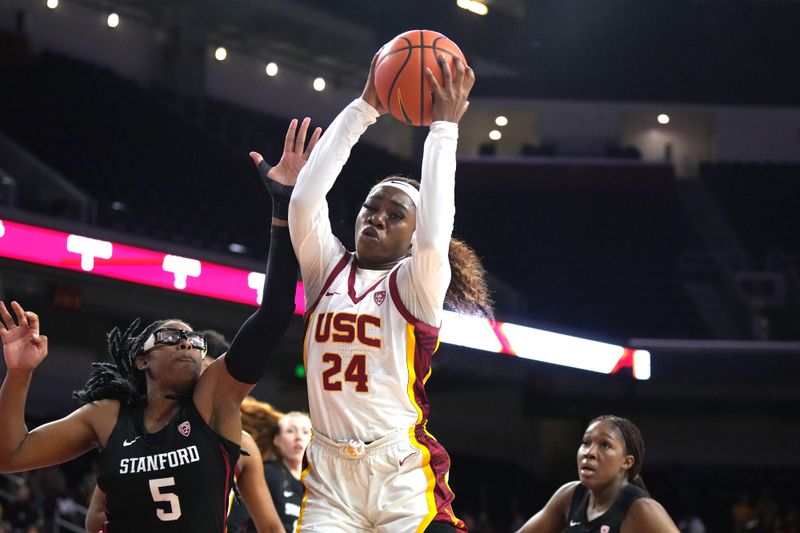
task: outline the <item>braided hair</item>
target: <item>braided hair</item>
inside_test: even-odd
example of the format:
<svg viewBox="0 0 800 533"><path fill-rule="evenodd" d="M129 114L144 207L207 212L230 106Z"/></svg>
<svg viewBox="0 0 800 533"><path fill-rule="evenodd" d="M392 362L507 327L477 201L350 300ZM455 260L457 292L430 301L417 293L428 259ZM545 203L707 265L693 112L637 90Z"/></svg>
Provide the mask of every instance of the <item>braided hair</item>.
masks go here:
<svg viewBox="0 0 800 533"><path fill-rule="evenodd" d="M448 253L448 257L451 269L451 279L445 296L444 309L470 316L476 316L493 320L494 316L493 303L486 280L486 272L476 252L466 243L456 238L451 238ZM381 180L379 184L389 180L401 181L409 184L419 190L420 186L419 181L404 176L392 175Z"/></svg>
<svg viewBox="0 0 800 533"><path fill-rule="evenodd" d="M142 353L144 344L155 330L170 322L187 323L178 319L167 319L155 321L137 333L141 320L137 318L123 331L115 326L107 335L107 349L111 361L92 363L93 370L85 385L72 393L74 397L81 405L104 399L115 399L124 405L130 405L146 394L146 381L144 373L135 366L135 358Z"/></svg>
<svg viewBox="0 0 800 533"><path fill-rule="evenodd" d="M645 451L645 447L643 437L638 427L629 419L612 415L601 415L591 421L589 425L601 421L607 421L613 424L617 429L623 438L625 446L625 453L634 457L634 464L627 470L626 475L628 481L633 483L646 491L647 490L641 475Z"/></svg>

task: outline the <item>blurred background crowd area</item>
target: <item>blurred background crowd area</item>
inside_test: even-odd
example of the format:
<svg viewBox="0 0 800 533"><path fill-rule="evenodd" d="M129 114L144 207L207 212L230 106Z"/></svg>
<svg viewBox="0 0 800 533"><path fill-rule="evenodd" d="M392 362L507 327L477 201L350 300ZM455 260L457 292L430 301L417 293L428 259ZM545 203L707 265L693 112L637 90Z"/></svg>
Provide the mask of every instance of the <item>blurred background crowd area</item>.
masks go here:
<svg viewBox="0 0 800 533"><path fill-rule="evenodd" d="M800 366L800 90L797 65L799 2L775 0L625 1L496 0L482 19L449 1L377 6L378 2L199 2L0 0L0 218L259 271L268 250L269 201L246 154L255 149L277 162L289 118L308 115L323 128L361 89L369 59L379 46L401 31L417 27L437 28L461 45L479 78L460 132L455 234L476 248L488 271L499 320L651 351L652 378L641 382L627 371L604 375L442 344L428 387L432 405L431 429L452 454L455 509L479 532L508 532L542 506L557 487L575 478L575 452L586 420L607 412L629 417L641 427L647 444L644 481L684 531L796 532L800 484L800 388L795 384ZM67 399L88 375L90 362L104 358L104 333L135 318L183 317L198 328L216 328L231 337L252 307L0 258L0 298L17 299L40 314L51 341L51 355L36 375L29 400L30 426L61 416L76 406ZM357 147L328 198L335 234L352 246L352 224L364 193L380 176L396 172L418 177L424 129L407 128L384 116ZM66 466L3 479L3 527L55 531L78 522L95 474L91 455ZM307 409L299 349L304 327L297 316L255 395L285 410ZM315 76L327 80L325 91L311 89ZM275 62L277 76L266 75L267 62Z"/></svg>

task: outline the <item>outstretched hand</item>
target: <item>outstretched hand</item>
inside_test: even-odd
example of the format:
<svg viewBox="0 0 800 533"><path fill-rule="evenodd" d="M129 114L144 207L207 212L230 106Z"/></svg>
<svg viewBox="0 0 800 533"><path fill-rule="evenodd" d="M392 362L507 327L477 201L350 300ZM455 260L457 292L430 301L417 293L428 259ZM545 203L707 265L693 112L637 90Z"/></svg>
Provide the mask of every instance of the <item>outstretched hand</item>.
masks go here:
<svg viewBox="0 0 800 533"><path fill-rule="evenodd" d="M2 341L5 360L9 370L34 370L48 354L48 340L46 336L39 334L40 324L38 314L31 312L27 312L15 301L11 301L11 306L16 316L16 322L9 312L4 302L0 301L0 337Z"/></svg>
<svg viewBox="0 0 800 533"><path fill-rule="evenodd" d="M311 119L307 117L302 120L298 131L298 119L292 119L290 123L286 134L283 152L280 161L268 171L265 177L261 171L268 167L262 155L257 152L250 152L250 157L259 169L262 179L270 179L285 186L294 186L301 170L305 165L322 133L322 129L318 127L314 130L306 147L306 138Z"/></svg>
<svg viewBox="0 0 800 533"><path fill-rule="evenodd" d="M439 83L430 68L425 68L425 75L433 90L433 103L431 112L432 122L441 120L451 122L458 123L469 106L468 96L475 82L475 75L471 67L465 65L461 58L456 56L454 60L455 73L451 72L449 64L444 55L440 55L437 59L442 70L443 78L443 85Z"/></svg>

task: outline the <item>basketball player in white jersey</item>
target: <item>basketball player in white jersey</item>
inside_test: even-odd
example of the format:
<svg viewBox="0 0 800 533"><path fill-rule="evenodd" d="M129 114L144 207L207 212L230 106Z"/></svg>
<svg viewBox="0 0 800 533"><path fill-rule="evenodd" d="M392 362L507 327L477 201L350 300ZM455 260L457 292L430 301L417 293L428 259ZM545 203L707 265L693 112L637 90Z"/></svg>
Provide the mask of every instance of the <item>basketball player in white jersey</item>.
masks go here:
<svg viewBox="0 0 800 533"><path fill-rule="evenodd" d="M374 59L364 92L338 115L318 144L299 177L289 208L290 234L298 258L305 287L307 328L304 351L313 436L307 452L308 466L302 475L306 490L298 531L357 532L466 531L466 527L450 507L454 496L447 483L450 460L445 450L427 430L428 402L425 389L447 295L449 308L492 316L480 262L468 247L451 239L455 213L454 192L458 123L468 106L467 98L475 79L472 70L457 59L453 73L441 57L444 81L441 86L429 71L425 74L434 89L433 120L424 149L421 186L409 178L391 177L379 182L369 193L356 219L356 253L349 253L331 231L326 197L359 137L384 112L373 85ZM448 251L458 259L451 269ZM457 288L448 292L451 275Z"/></svg>

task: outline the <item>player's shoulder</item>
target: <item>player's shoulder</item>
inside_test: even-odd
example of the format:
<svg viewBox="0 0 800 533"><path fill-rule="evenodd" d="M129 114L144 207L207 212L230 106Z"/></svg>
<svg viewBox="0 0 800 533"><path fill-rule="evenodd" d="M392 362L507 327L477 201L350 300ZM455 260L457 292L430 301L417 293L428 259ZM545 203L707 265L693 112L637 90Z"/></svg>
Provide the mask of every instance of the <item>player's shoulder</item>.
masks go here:
<svg viewBox="0 0 800 533"><path fill-rule="evenodd" d="M87 425L91 427L96 436L97 442L101 448L104 448L117 422L121 408L121 404L119 400L113 399L104 399L87 403L75 411L73 414L83 420Z"/></svg>
<svg viewBox="0 0 800 533"><path fill-rule="evenodd" d="M248 432L243 430L242 432L241 439L240 448L249 454L249 456L256 459L260 464L261 460L261 454L258 445L255 440Z"/></svg>
<svg viewBox="0 0 800 533"><path fill-rule="evenodd" d="M580 486L580 482L576 480L566 483L559 488L553 496L567 497L571 499L576 490Z"/></svg>
<svg viewBox="0 0 800 533"><path fill-rule="evenodd" d="M99 418L110 418L116 419L121 409L121 402L116 399L103 399L90 402L79 408L76 412L82 416L94 419Z"/></svg>
<svg viewBox="0 0 800 533"><path fill-rule="evenodd" d="M241 443L242 448L247 447L248 451L254 447L257 447L255 440L248 431L242 430L241 435L242 438Z"/></svg>
<svg viewBox="0 0 800 533"><path fill-rule="evenodd" d="M658 533L670 533L678 531L674 523L662 505L651 497L641 497L632 502L626 514L623 524L623 532L628 533L642 531Z"/></svg>
<svg viewBox="0 0 800 533"><path fill-rule="evenodd" d="M566 516L570 506L575 491L580 484L580 481L573 481L564 484L555 492L548 503L548 505L562 513Z"/></svg>

